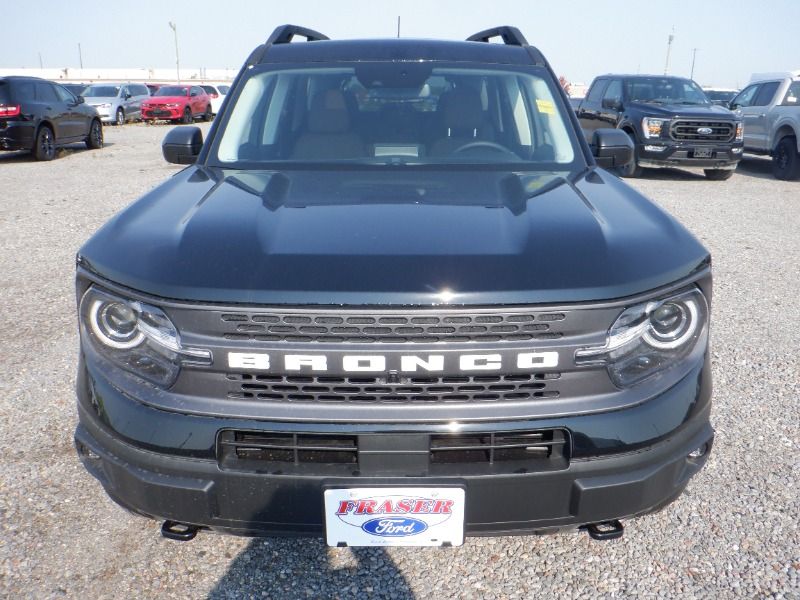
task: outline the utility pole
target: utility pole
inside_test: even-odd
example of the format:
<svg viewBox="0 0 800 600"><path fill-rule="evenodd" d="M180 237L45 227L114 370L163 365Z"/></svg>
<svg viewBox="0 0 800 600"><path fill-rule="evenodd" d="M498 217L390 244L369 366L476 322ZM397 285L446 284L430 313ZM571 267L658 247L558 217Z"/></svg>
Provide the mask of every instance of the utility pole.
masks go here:
<svg viewBox="0 0 800 600"><path fill-rule="evenodd" d="M674 39L674 25L672 31L668 37L668 43L667 50L665 67L664 74L667 76L669 67L670 57L671 46Z"/></svg>
<svg viewBox="0 0 800 600"><path fill-rule="evenodd" d="M80 68L83 69L82 54L81 45L79 41L78 45L79 59Z"/></svg>
<svg viewBox="0 0 800 600"><path fill-rule="evenodd" d="M690 79L693 79L693 75L695 66L696 55L698 48L694 48L693 50L693 54L691 70Z"/></svg>
<svg viewBox="0 0 800 600"><path fill-rule="evenodd" d="M181 84L180 83L180 73L179 52L178 47L177 28L176 24L170 21L169 24L170 28L173 30L174 36L175 45L176 63L177 83Z"/></svg>
<svg viewBox="0 0 800 600"><path fill-rule="evenodd" d="M400 26L401 18L398 14L397 21L397 38L400 38Z"/></svg>
<svg viewBox="0 0 800 600"><path fill-rule="evenodd" d="M39 63L40 65L40 69L43 69L43 62L41 52L38 52Z"/></svg>

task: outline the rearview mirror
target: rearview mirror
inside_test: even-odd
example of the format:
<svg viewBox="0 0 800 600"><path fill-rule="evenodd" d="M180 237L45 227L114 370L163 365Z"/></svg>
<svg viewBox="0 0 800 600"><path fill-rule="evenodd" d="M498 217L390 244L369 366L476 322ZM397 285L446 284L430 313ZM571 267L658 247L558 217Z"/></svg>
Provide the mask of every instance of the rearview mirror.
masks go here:
<svg viewBox="0 0 800 600"><path fill-rule="evenodd" d="M621 167L627 165L633 160L634 150L634 145L632 140L627 133L618 129L609 129L604 128L595 130L591 144L592 152L598 166L605 168Z"/></svg>
<svg viewBox="0 0 800 600"><path fill-rule="evenodd" d="M162 151L165 161L176 164L193 164L199 154L203 144L203 136L199 127L191 126L180 126L172 129L166 136L162 144Z"/></svg>

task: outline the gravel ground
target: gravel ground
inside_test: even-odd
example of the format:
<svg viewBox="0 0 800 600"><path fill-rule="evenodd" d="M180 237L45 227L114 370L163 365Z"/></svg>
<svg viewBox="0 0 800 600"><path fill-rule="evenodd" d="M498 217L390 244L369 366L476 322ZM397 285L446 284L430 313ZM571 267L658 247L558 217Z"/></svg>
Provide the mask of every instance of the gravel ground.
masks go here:
<svg viewBox="0 0 800 600"><path fill-rule="evenodd" d="M168 126L129 125L106 129L107 148L99 151L69 148L53 163L36 163L23 154L0 153L0 287L4 309L0 313L0 450L5 461L0 472L0 597L163 598L449 597L482 598L569 597L755 597L800 598L800 487L800 364L798 360L800 301L800 183L773 180L766 160L748 158L729 182L711 182L690 171L653 172L632 184L657 200L690 227L712 251L716 278L713 321L714 423L718 435L710 461L679 500L659 514L628 522L623 540L593 543L586 535L470 539L459 549L327 549L320 540L251 540L204 534L186 545L161 539L157 523L129 515L112 503L79 464L71 444L76 418L73 390L77 350L73 272L77 247L108 217L177 170L161 160L159 144Z"/></svg>

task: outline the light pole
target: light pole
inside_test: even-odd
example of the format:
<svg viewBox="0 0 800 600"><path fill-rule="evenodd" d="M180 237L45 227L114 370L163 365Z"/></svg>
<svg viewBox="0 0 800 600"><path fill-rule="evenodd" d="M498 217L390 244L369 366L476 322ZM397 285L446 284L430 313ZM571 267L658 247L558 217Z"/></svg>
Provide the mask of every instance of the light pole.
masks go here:
<svg viewBox="0 0 800 600"><path fill-rule="evenodd" d="M693 79L693 75L695 66L696 54L698 50L698 48L694 48L693 50L693 54L691 70L690 79Z"/></svg>
<svg viewBox="0 0 800 600"><path fill-rule="evenodd" d="M180 73L179 52L178 47L177 28L176 24L170 21L169 24L170 28L173 30L174 36L175 45L176 63L177 83L181 84L180 83Z"/></svg>
<svg viewBox="0 0 800 600"><path fill-rule="evenodd" d="M668 42L665 67L664 75L667 75L669 67L670 57L671 46L674 39L674 26L671 32L668 37Z"/></svg>

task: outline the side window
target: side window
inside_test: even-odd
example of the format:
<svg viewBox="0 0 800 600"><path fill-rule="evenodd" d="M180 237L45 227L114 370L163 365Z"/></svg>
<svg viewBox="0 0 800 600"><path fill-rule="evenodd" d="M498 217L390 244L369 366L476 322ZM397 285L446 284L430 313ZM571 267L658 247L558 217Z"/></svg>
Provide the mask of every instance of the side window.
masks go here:
<svg viewBox="0 0 800 600"><path fill-rule="evenodd" d="M768 82L763 84L752 102L752 106L765 106L771 103L775 95L780 84L780 82Z"/></svg>
<svg viewBox="0 0 800 600"><path fill-rule="evenodd" d="M24 101L29 101L35 99L33 82L27 81L19 81L14 84L14 89L16 98L22 99Z"/></svg>
<svg viewBox="0 0 800 600"><path fill-rule="evenodd" d="M603 104L609 107L613 106L615 104L619 105L622 101L622 85L621 80L616 79L611 81L603 97Z"/></svg>
<svg viewBox="0 0 800 600"><path fill-rule="evenodd" d="M45 82L35 82L35 86L36 100L46 102L58 102L59 99L52 84Z"/></svg>
<svg viewBox="0 0 800 600"><path fill-rule="evenodd" d="M75 99L74 95L60 85L55 85L54 88L58 96L60 101L70 103L74 103L76 99Z"/></svg>
<svg viewBox="0 0 800 600"><path fill-rule="evenodd" d="M790 86L781 104L784 106L796 106L800 105L800 81L794 81Z"/></svg>
<svg viewBox="0 0 800 600"><path fill-rule="evenodd" d="M201 94L201 92L200 88L196 87L192 87L191 90L190 95L193 96L197 96Z"/></svg>
<svg viewBox="0 0 800 600"><path fill-rule="evenodd" d="M607 85L609 80L607 79L597 79L591 87L586 97L586 101L590 103L599 104L602 98Z"/></svg>
<svg viewBox="0 0 800 600"><path fill-rule="evenodd" d="M755 95L760 85L753 85L746 88L735 97L731 103L732 106L745 107L751 106L753 98Z"/></svg>

